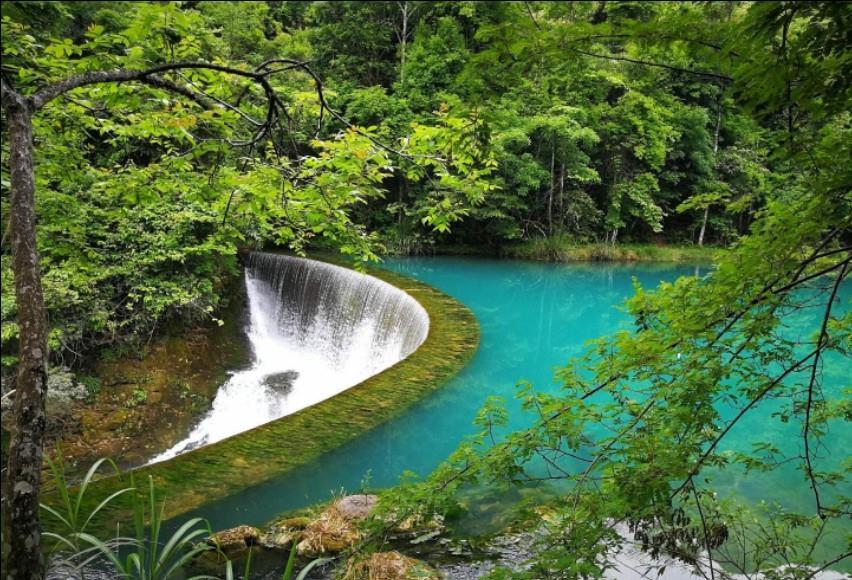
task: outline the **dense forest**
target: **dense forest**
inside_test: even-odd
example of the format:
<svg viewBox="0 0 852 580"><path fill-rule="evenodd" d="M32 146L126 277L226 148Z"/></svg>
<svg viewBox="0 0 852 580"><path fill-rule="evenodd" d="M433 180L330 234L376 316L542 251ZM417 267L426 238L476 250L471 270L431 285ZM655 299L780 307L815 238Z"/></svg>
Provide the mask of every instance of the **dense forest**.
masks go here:
<svg viewBox="0 0 852 580"><path fill-rule="evenodd" d="M810 460L831 421L850 421L848 392L838 400L819 394L828 351L848 383L852 310L836 307L849 266L852 217L852 6L842 2L475 2L467 1L323 2L7 2L2 4L2 369L4 412L4 578L43 578L37 505L49 393L84 400L99 389L92 361L142 352L159 336L223 324L247 251L274 248L300 255L336 251L361 270L389 255L475 254L545 260L661 258L675 253L718 261L713 276L664 284L656 292L638 287L626 308L638 331L611 335L556 374L567 390L557 397L521 389L522 405L540 418L529 428L494 441L493 428L506 425L506 408L491 400L479 416L480 439L468 442L428 479L387 492L399 510L450 512L456 492L474 482L513 484L528 478L523 462L580 456L590 465L551 478L570 480L574 490L547 521L545 546L518 578L574 578L602 576L607 547L617 543L607 522L624 521L652 552L673 554L715 578L724 573L696 552L711 554L735 534L731 521L750 522L740 506L716 502L712 488L700 489L702 469L733 463L757 473L788 461L802 462L797 483L814 494L812 513L775 515L770 526L748 531L757 554L738 570L789 563L776 577L803 578L849 559L849 546L815 548L832 521L849 518L848 458L833 472L816 470ZM728 431L713 406L720 399L746 412L766 397L789 400L776 419L801 423L802 455L783 459L771 442L756 442L754 454L718 455L715 448ZM808 345L784 338L784 316L807 308L818 309ZM592 444L585 430L595 423L611 425L608 437ZM597 392L608 392L617 404L594 402ZM782 382L802 370L802 382Z"/></svg>
<svg viewBox="0 0 852 580"><path fill-rule="evenodd" d="M252 122L262 119L262 103L244 124L225 106L206 112L145 86L103 85L67 97L36 118L40 234L55 356L72 363L80 352L147 335L167 318L201 318L218 306L223 280L234 272L236 248L274 243L299 249L322 242L367 259L382 251L425 252L435 244L497 246L544 237L588 242L729 243L745 232L775 183L785 182L789 169L771 154L785 138L788 120L801 141L814 138L803 125L805 111L784 111L761 101L783 97L783 85L754 87L750 104L735 100L731 77L720 71L756 65L721 45L744 16L745 8L736 4L580 3L515 3L201 3L189 10L179 5L135 5L126 10L97 3L10 3L5 10L7 74L27 72L17 83L33 84L106 65L130 67L191 60L237 62L248 71L282 55L306 63L322 82L324 103L318 103L313 77L295 68L270 77L280 99L287 137L234 149L232 142L251 141ZM180 72L213 100L239 99L242 83L219 72ZM4 339L14 339L12 284L4 284ZM737 42L769 43L769 37L744 38ZM10 260L4 256L4 280L11 280ZM744 54L769 48L745 45ZM688 40L697 25L703 39ZM766 112L761 123L749 111Z"/></svg>

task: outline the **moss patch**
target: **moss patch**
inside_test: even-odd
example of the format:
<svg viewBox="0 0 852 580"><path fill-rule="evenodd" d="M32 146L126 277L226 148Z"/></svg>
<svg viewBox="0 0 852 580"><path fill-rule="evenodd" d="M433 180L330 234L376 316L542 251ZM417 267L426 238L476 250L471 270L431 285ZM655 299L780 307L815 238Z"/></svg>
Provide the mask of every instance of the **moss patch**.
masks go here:
<svg viewBox="0 0 852 580"><path fill-rule="evenodd" d="M168 517L173 517L249 486L258 484L307 463L399 414L427 394L439 388L462 369L474 354L479 342L479 326L472 312L450 296L411 278L372 267L369 273L407 292L424 307L430 318L429 334L423 344L410 356L378 374L316 405L229 438L155 465L139 468L133 472L137 482L150 476L163 497L167 497ZM99 499L127 485L127 478L108 477L97 482L90 488L86 502L94 507ZM126 517L127 504L120 501L113 506L112 519Z"/></svg>
<svg viewBox="0 0 852 580"><path fill-rule="evenodd" d="M219 387L226 379L228 370L248 364L251 356L248 342L241 329L245 300L241 278L234 282L229 305L222 314L225 325L189 328L178 334L161 336L145 349L144 356L134 355L109 356L92 364L89 370L96 379L98 388L94 400L75 409L74 417L79 429L49 443L45 452L50 456L62 451L67 475L73 477L80 476L100 457L110 457L125 469L145 463L157 451L169 448L183 438L209 407Z"/></svg>

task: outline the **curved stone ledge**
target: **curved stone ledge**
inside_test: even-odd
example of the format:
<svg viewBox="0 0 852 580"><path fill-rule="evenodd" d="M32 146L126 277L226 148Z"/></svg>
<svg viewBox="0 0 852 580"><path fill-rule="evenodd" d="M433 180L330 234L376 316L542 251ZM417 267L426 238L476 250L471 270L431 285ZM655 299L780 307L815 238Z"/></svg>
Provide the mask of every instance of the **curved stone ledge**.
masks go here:
<svg viewBox="0 0 852 580"><path fill-rule="evenodd" d="M274 421L162 462L138 468L132 471L137 486L147 486L147 477L153 478L159 496L167 500L167 517L173 517L252 485L263 482L306 463L396 416L429 393L441 387L461 370L473 356L479 344L479 325L472 312L452 297L412 278L377 268L369 268L368 273L405 291L424 307L430 318L429 335L417 350L391 367L320 403ZM98 480L89 489L84 502L94 508L101 499L129 484L126 473L122 478L115 476ZM123 495L110 510L114 520L129 506ZM329 262L339 264L339 260L322 258Z"/></svg>

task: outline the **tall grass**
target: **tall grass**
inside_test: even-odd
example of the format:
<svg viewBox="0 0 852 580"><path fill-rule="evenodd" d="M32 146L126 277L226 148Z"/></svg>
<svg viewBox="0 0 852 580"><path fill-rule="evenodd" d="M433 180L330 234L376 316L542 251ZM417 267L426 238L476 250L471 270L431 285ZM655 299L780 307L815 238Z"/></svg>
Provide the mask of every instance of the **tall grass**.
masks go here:
<svg viewBox="0 0 852 580"><path fill-rule="evenodd" d="M134 491L133 487L122 488L105 498L92 509L88 510L84 507L86 494L98 470L104 465L111 466L116 475L120 475L117 465L109 459L100 459L91 466L76 489L71 486L66 478L63 458L58 454L55 458L46 458L59 499L59 505L55 508L42 503L41 508L50 516L46 522L55 526L43 533L43 537L55 541L54 552L67 556L59 559L58 563L81 569L99 557L99 550L83 539L89 535L87 531L98 514L117 497ZM120 540L111 540L114 544Z"/></svg>
<svg viewBox="0 0 852 580"><path fill-rule="evenodd" d="M109 466L120 477L120 472L115 463L108 459L100 459L91 466L78 486L72 486L66 477L62 456L47 460L59 499L58 505L53 506L42 504L41 507L48 515L44 537L54 541L52 565L72 567L84 577L86 568L98 560L108 563L119 577L128 580L218 580L215 576L207 575L185 576L184 568L203 552L209 551L211 546L198 541L213 534L209 524L201 518L192 518L185 522L167 538L162 535L162 527L165 520L165 501L158 502L153 478L148 476L147 490L141 491L136 487L134 476L130 474L130 485L116 491L104 499L91 510L87 510L85 498L96 475L103 466ZM90 531L97 516L117 498L129 493L133 510L132 536L122 536L118 526L115 537L107 539L99 538ZM322 558L311 561L294 577L297 548L295 539L281 580L304 580L313 568L331 562L334 558ZM225 558L225 580L234 580L233 562ZM251 576L251 551L249 551L241 577L245 580Z"/></svg>
<svg viewBox="0 0 852 580"><path fill-rule="evenodd" d="M138 493L132 473L129 487L124 487L105 498L93 509L87 512L85 497L96 474L103 465L110 465L118 475L118 469L114 462L103 458L94 463L78 486L74 487L67 481L62 460L60 456L48 462L60 501L56 507L42 504L42 509L49 514L46 524L54 528L45 530L44 537L54 541L55 563L75 568L82 573L87 566L100 559L110 563L121 578L137 580L167 580L181 573L184 566L209 547L195 542L211 533L209 525L200 518L190 519L168 537L161 537L166 502L157 502L153 479L149 477L147 493ZM89 531L96 517L116 498L130 493L133 509L133 536L122 536L120 528L116 528L116 535L108 539L99 538ZM210 576L195 576L195 580L210 578Z"/></svg>

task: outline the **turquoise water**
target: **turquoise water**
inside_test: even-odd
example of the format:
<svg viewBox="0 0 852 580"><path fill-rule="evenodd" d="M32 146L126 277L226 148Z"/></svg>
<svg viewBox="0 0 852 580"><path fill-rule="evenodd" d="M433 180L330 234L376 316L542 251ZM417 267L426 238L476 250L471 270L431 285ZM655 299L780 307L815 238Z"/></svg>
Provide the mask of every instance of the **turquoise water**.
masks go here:
<svg viewBox="0 0 852 580"><path fill-rule="evenodd" d="M585 342L630 324L620 305L633 292L632 281L634 277L646 288L682 276L706 275L708 267L661 264L554 264L517 261L441 257L390 259L384 267L415 277L450 294L471 308L480 322L482 333L481 345L472 362L447 386L420 402L398 418L319 458L316 462L198 509L193 514L207 518L215 530L240 524L260 524L269 520L274 514L328 499L334 492L359 490L366 475L372 488L394 485L404 470L426 475L451 453L465 436L473 432L472 421L487 396L498 395L510 401L510 427L523 427L529 420L512 400L518 380L532 382L538 390L554 392L560 387L553 381L553 369L583 352ZM759 480L732 473L720 474L717 481L725 489L749 499L768 497L794 507L805 507L810 498L804 491L797 463L793 461L783 469ZM766 420L773 409L771 405L745 420L729 436L729 446L745 448L753 437L767 438L793 451L799 443L799 426ZM834 464L845 454L852 435L848 423L834 427L825 442L836 450L820 449ZM834 391L848 383L849 360L827 359L826 366ZM846 284L842 303L848 303L852 289Z"/></svg>
<svg viewBox="0 0 852 580"><path fill-rule="evenodd" d="M415 277L448 293L472 309L482 327L481 346L471 363L443 389L425 398L401 416L309 464L283 476L205 506L193 513L207 518L216 530L243 523L258 524L267 521L273 514L328 499L333 491L360 489L364 475L369 473L371 487L390 486L406 469L425 476L455 449L463 438L474 431L472 421L487 396L500 395L511 401L518 381L527 380L543 390L556 390L552 370L583 351L583 343L629 323L619 306L632 292L632 276L648 287L684 275L706 274L706 267L647 264L625 265L601 264L552 264L515 261L441 257L389 259L384 267ZM512 413L513 426L519 427L526 423L521 413Z"/></svg>

